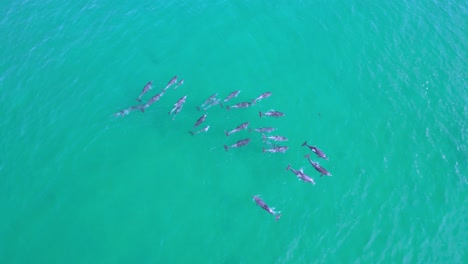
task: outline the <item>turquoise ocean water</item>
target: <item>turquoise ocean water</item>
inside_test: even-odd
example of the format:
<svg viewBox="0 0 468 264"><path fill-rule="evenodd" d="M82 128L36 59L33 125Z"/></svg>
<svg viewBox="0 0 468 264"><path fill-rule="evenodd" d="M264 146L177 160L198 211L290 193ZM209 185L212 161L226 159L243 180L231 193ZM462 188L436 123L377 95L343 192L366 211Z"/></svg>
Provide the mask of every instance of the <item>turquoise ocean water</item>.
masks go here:
<svg viewBox="0 0 468 264"><path fill-rule="evenodd" d="M0 263L468 263L468 3L464 1L102 1L1 1L0 5L0 108ZM273 95L250 108L226 110L216 105L206 111L210 131L193 136L188 133L202 113L195 108L214 92L223 98L236 89L242 91L230 104L248 101L269 90ZM278 128L273 134L288 137L286 154L261 152L264 145L260 133L241 131L228 137L223 133L248 120L251 128L270 126ZM114 112L137 104L136 99L147 82L153 79L153 89L143 97L145 101L160 91L175 74L186 82L174 91L171 87L163 97L143 113L136 111L124 117L113 117ZM300 145L305 141L320 148L330 157L328 161L312 157L334 175L321 178L303 156L311 151ZM256 193L283 214L278 222L251 200ZM317 184L304 183L284 168L289 164L313 177ZM184 94L188 97L182 110L173 121L167 113ZM247 146L226 152L223 147L247 137L252 140ZM258 111L279 110L286 114L280 118L259 118Z"/></svg>

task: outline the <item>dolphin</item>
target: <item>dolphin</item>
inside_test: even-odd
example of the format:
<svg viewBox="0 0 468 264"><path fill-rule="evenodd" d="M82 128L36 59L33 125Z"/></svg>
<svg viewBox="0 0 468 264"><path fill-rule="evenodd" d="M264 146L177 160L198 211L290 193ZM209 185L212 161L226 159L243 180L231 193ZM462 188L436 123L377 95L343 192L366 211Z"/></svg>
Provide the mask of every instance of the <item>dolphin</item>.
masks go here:
<svg viewBox="0 0 468 264"><path fill-rule="evenodd" d="M264 134L262 134L262 138L264 142L265 141L268 139L278 142L285 141L289 140L285 137L277 135L275 136L267 136Z"/></svg>
<svg viewBox="0 0 468 264"><path fill-rule="evenodd" d="M230 106L226 106L226 109L229 110L232 108L246 108L251 106L253 104L249 102L243 102Z"/></svg>
<svg viewBox="0 0 468 264"><path fill-rule="evenodd" d="M205 121L205 120L207 116L207 114L205 114L199 118L195 124L194 127L196 127Z"/></svg>
<svg viewBox="0 0 468 264"><path fill-rule="evenodd" d="M141 97L145 94L150 90L152 89L152 81L151 81L147 83L142 90L142 91L139 96L136 100L140 102L141 102Z"/></svg>
<svg viewBox="0 0 468 264"><path fill-rule="evenodd" d="M154 103L155 102L159 100L164 94L165 93L159 93L150 98L146 104L144 106L142 110L144 113L144 110Z"/></svg>
<svg viewBox="0 0 468 264"><path fill-rule="evenodd" d="M217 98L218 93L216 93L212 95L207 99L205 101L201 106L197 106L197 110L201 111L199 110L203 109L206 110L205 108L206 106L214 101L216 101L216 96Z"/></svg>
<svg viewBox="0 0 468 264"><path fill-rule="evenodd" d="M249 132L253 131L261 133L270 133L276 130L276 128L270 127L260 127L262 128L249 129Z"/></svg>
<svg viewBox="0 0 468 264"><path fill-rule="evenodd" d="M226 130L225 133L228 137L229 135L239 131L247 128L249 124L249 122L244 122L246 123L243 123L238 126L234 129L228 132Z"/></svg>
<svg viewBox="0 0 468 264"><path fill-rule="evenodd" d="M276 117L276 118L284 116L284 113L278 111L272 110L265 112L262 113L260 110L259 115L260 117L265 116L269 116Z"/></svg>
<svg viewBox="0 0 468 264"><path fill-rule="evenodd" d="M319 165L319 163L315 162L314 161L310 159L310 154L305 155L305 156L309 161L314 168L322 175L320 176L332 176L332 174L326 170L326 169Z"/></svg>
<svg viewBox="0 0 468 264"><path fill-rule="evenodd" d="M182 110L183 106L184 105L179 105L181 106L177 106L174 113L172 120L175 120L175 116Z"/></svg>
<svg viewBox="0 0 468 264"><path fill-rule="evenodd" d="M254 195L253 198L256 204L275 217L275 220L278 221L278 220L281 216L281 212L277 212L274 210L275 208L270 207L258 196L260 195Z"/></svg>
<svg viewBox="0 0 468 264"><path fill-rule="evenodd" d="M266 98L270 97L272 93L270 92L266 92L264 93L263 93L255 99L252 100L252 103L255 104L259 101Z"/></svg>
<svg viewBox="0 0 468 264"><path fill-rule="evenodd" d="M311 146L307 144L307 141L306 141L300 146L306 146L319 157L322 158L326 160L328 160L328 158L326 154L315 146Z"/></svg>
<svg viewBox="0 0 468 264"><path fill-rule="evenodd" d="M220 103L220 99L218 99L220 98L216 99L212 101L206 106L204 108L205 111L211 107L212 106L216 105Z"/></svg>
<svg viewBox="0 0 468 264"><path fill-rule="evenodd" d="M169 114L173 114L176 110L178 112L174 113L177 114L180 110L182 107L182 106L185 102L187 96L184 96L182 97L175 103L173 108L169 113Z"/></svg>
<svg viewBox="0 0 468 264"><path fill-rule="evenodd" d="M174 76L174 77L170 79L170 80L166 86L163 90L165 91L166 90L170 87L177 82L177 80L178 76Z"/></svg>
<svg viewBox="0 0 468 264"><path fill-rule="evenodd" d="M236 148L246 145L250 142L250 139L248 138L244 139L238 141L234 144L230 146L224 145L225 150L228 151L229 148Z"/></svg>
<svg viewBox="0 0 468 264"><path fill-rule="evenodd" d="M292 168L291 167L289 163L286 169L287 170L291 170L297 177L305 182L309 182L313 184L314 185L316 184L314 180L309 176L304 173L302 167L300 170L296 170Z"/></svg>
<svg viewBox="0 0 468 264"><path fill-rule="evenodd" d="M269 149L267 149L263 148L263 152L280 153L285 153L287 151L289 147L287 146L279 146Z"/></svg>
<svg viewBox="0 0 468 264"><path fill-rule="evenodd" d="M236 91L234 91L229 94L223 101L224 102L220 103L220 106L223 107L222 104L227 102L233 98L237 97L237 95L242 91L238 90Z"/></svg>
<svg viewBox="0 0 468 264"><path fill-rule="evenodd" d="M142 111L143 113L144 109L144 105L137 105L126 109L124 109L116 113L114 113L114 116L124 116L128 115L131 111L138 110Z"/></svg>
<svg viewBox="0 0 468 264"><path fill-rule="evenodd" d="M190 134L195 135L199 133L206 132L209 130L210 126L209 125L203 128L198 131L194 132L193 131L189 131Z"/></svg>

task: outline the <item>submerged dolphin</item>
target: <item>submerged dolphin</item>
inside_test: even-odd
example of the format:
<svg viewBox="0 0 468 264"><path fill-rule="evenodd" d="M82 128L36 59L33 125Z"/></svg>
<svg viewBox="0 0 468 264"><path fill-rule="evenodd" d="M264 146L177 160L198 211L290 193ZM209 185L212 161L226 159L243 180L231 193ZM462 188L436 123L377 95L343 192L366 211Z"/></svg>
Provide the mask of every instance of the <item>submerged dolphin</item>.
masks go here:
<svg viewBox="0 0 468 264"><path fill-rule="evenodd" d="M271 92L267 92L263 93L258 97L257 98L252 100L252 103L255 104L259 101L263 99L267 98L271 96Z"/></svg>
<svg viewBox="0 0 468 264"><path fill-rule="evenodd" d="M196 127L205 121L205 120L207 116L207 114L205 114L201 116L196 122L194 126L195 127Z"/></svg>
<svg viewBox="0 0 468 264"><path fill-rule="evenodd" d="M280 153L285 153L288 149L290 147L286 146L279 146L269 149L267 149L263 148L262 150L263 152Z"/></svg>
<svg viewBox="0 0 468 264"><path fill-rule="evenodd" d="M247 128L249 124L249 122L245 122L239 125L234 129L230 131L225 131L225 133L228 137L231 133L232 134L239 131Z"/></svg>
<svg viewBox="0 0 468 264"><path fill-rule="evenodd" d="M170 87L177 82L177 80L178 76L175 76L172 78L171 79L163 90L165 91L166 90Z"/></svg>
<svg viewBox="0 0 468 264"><path fill-rule="evenodd" d="M266 112L261 112L260 110L259 115L260 117L265 116L269 116L276 117L276 118L284 116L284 113L278 111L272 110L270 110Z"/></svg>
<svg viewBox="0 0 468 264"><path fill-rule="evenodd" d="M212 102L216 102L216 98L218 94L219 93L216 93L212 95L204 101L204 102L201 106L197 106L197 110L200 111L201 109L206 110L207 105L210 105L214 103Z"/></svg>
<svg viewBox="0 0 468 264"><path fill-rule="evenodd" d="M224 145L225 150L228 151L229 148L236 148L246 145L250 142L250 139L248 138L241 140L238 141L234 144L230 146Z"/></svg>
<svg viewBox="0 0 468 264"><path fill-rule="evenodd" d="M147 83L142 90L142 91L139 96L136 100L140 102L141 102L141 97L145 94L150 90L152 89L152 81L151 81Z"/></svg>
<svg viewBox="0 0 468 264"><path fill-rule="evenodd" d="M275 208L270 207L258 196L260 195L254 195L253 198L256 204L275 217L275 220L278 221L278 220L281 216L281 212L277 212L274 210Z"/></svg>
<svg viewBox="0 0 468 264"><path fill-rule="evenodd" d="M320 176L332 176L332 174L324 168L317 162L314 161L310 159L310 154L305 155L305 156L309 161L310 163L314 168L316 170L322 175Z"/></svg>
<svg viewBox="0 0 468 264"><path fill-rule="evenodd" d="M249 102L243 102L230 106L226 106L226 109L229 110L232 108L246 108L251 106L253 104Z"/></svg>
<svg viewBox="0 0 468 264"><path fill-rule="evenodd" d="M143 113L144 109L144 105L137 105L126 109L124 109L116 113L114 113L114 116L124 116L128 115L131 111L138 110L142 111Z"/></svg>
<svg viewBox="0 0 468 264"><path fill-rule="evenodd" d="M229 94L223 101L224 102L220 103L220 106L223 107L222 104L227 102L233 98L237 97L237 95L242 91L238 90L236 91L234 91Z"/></svg>
<svg viewBox="0 0 468 264"><path fill-rule="evenodd" d="M279 142L283 141L287 141L288 139L285 137L277 135L275 136L267 136L264 134L262 134L262 138L264 142L265 141L268 139Z"/></svg>
<svg viewBox="0 0 468 264"><path fill-rule="evenodd" d="M199 130L194 132L195 131L190 131L188 132L192 135L195 135L199 133L206 132L209 130L210 126L209 125Z"/></svg>
<svg viewBox="0 0 468 264"><path fill-rule="evenodd" d="M302 168L299 170L292 169L290 164L289 163L286 169L287 170L289 170L293 172L297 177L305 182L309 182L313 184L314 185L316 184L314 180L309 176L304 173Z"/></svg>

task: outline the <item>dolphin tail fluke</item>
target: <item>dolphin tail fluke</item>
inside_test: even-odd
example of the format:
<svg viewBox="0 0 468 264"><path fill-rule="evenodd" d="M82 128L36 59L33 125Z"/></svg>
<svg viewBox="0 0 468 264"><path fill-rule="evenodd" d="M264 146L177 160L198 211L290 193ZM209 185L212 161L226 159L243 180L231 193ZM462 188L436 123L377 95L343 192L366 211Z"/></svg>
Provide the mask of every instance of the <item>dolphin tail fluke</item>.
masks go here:
<svg viewBox="0 0 468 264"><path fill-rule="evenodd" d="M219 104L222 109L223 107L222 103L221 102L220 104Z"/></svg>
<svg viewBox="0 0 468 264"><path fill-rule="evenodd" d="M230 106L226 106L226 109L229 110L230 110Z"/></svg>
<svg viewBox="0 0 468 264"><path fill-rule="evenodd" d="M229 132L225 131L224 131L227 137L228 135L229 137Z"/></svg>
<svg viewBox="0 0 468 264"><path fill-rule="evenodd" d="M281 215L281 214L279 211L275 216L275 221L278 221L280 219Z"/></svg>
<svg viewBox="0 0 468 264"><path fill-rule="evenodd" d="M226 150L227 152L229 147L226 145L224 145L225 150Z"/></svg>
<svg viewBox="0 0 468 264"><path fill-rule="evenodd" d="M260 110L259 114L259 117L262 117L262 112Z"/></svg>
<svg viewBox="0 0 468 264"><path fill-rule="evenodd" d="M310 157L310 154L307 154L303 157L308 158Z"/></svg>
<svg viewBox="0 0 468 264"><path fill-rule="evenodd" d="M266 141L266 137L265 134L262 134L262 138L264 142Z"/></svg>
<svg viewBox="0 0 468 264"><path fill-rule="evenodd" d="M135 99L139 102L141 102L141 99L139 98Z"/></svg>
<svg viewBox="0 0 468 264"><path fill-rule="evenodd" d="M198 106L195 108L199 111L201 111L201 108Z"/></svg>
<svg viewBox="0 0 468 264"><path fill-rule="evenodd" d="M286 169L286 170L290 170L291 167L289 163Z"/></svg>
<svg viewBox="0 0 468 264"><path fill-rule="evenodd" d="M191 135L195 135L196 134L192 131L188 131Z"/></svg>
<svg viewBox="0 0 468 264"><path fill-rule="evenodd" d="M262 148L262 151L265 152L265 148Z"/></svg>
<svg viewBox="0 0 468 264"><path fill-rule="evenodd" d="M307 145L307 144L306 140L301 146L303 146Z"/></svg>

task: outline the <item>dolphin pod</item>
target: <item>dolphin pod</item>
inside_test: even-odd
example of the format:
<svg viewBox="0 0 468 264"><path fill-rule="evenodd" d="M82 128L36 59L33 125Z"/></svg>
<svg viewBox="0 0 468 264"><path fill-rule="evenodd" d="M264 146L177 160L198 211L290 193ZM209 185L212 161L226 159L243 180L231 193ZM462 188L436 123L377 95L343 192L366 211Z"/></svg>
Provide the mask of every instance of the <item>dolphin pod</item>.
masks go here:
<svg viewBox="0 0 468 264"><path fill-rule="evenodd" d="M266 127L248 128L250 123L247 121L230 130L223 130L227 137L234 133L243 134L242 130L254 131L261 134L261 138L258 142L268 144L269 148L263 147L261 149L263 153L272 153L266 155L278 155L273 153L285 153L291 148L288 146L281 146L275 145L275 142L285 142L289 139L281 135L268 136L264 133L270 133L278 129L275 127ZM117 117L127 116L130 113L138 110L142 113L153 104L161 100L169 88L173 86L175 91L179 87L184 84L184 79L180 79L175 74L163 87L160 92L154 95L145 103L129 107L112 114ZM223 105L237 98L240 93L240 89L230 93L222 99L218 97L218 93L214 93L209 97L200 105L196 107L199 111L207 111L210 107L219 104L223 109ZM229 110L232 108L250 108L256 106L259 102L272 96L272 92L264 92L254 99L248 101L244 100L240 102L230 105L226 105L225 109ZM253 200L256 204L274 217L277 222L281 216L281 213L275 211L273 207L268 206L259 195L253 195ZM223 144L225 151L234 148L251 148L252 139L248 137L229 143ZM312 177L306 174L302 168L298 170L292 168L289 162L286 169L296 175L299 180L314 185L317 184ZM310 154L307 154L303 157L307 158L312 167L322 176L332 176L332 174L318 163L312 159ZM177 114L181 111L187 99L187 95L183 95L173 106L173 107L168 113L173 116L173 121ZM328 161L328 157L322 150L315 146L307 144L307 140L300 146L305 146L313 152L317 157ZM155 84L153 81L148 81L137 97L137 101L141 102L143 97L152 90ZM260 118L268 116L276 118L286 116L281 111L271 110L265 111L258 111ZM204 128L198 130L190 130L189 133L193 136L203 133L208 133L209 129L211 125L207 124ZM206 121L207 113L205 113L198 118L192 128L194 129ZM241 152L246 150L237 150Z"/></svg>

